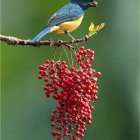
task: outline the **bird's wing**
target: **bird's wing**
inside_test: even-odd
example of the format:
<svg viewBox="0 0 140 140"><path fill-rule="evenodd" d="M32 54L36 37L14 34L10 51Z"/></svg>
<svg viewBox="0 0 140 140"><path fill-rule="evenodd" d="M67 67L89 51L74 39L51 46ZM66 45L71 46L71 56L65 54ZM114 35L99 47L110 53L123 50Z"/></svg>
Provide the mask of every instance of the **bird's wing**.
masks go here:
<svg viewBox="0 0 140 140"><path fill-rule="evenodd" d="M84 12L79 5L74 4L71 3L67 4L67 5L63 7L58 11L49 19L48 24L49 25L53 26L58 25L64 22L71 21L75 20L81 17L82 15L83 17Z"/></svg>

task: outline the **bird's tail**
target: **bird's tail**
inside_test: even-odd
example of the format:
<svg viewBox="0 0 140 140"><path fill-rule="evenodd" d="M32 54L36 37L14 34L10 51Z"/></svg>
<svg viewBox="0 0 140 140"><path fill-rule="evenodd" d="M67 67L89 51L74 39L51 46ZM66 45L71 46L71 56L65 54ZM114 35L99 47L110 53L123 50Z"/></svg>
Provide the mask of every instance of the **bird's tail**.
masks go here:
<svg viewBox="0 0 140 140"><path fill-rule="evenodd" d="M32 39L33 44L35 42L37 42L48 33L49 33L52 28L52 26L51 26L44 28L39 34Z"/></svg>

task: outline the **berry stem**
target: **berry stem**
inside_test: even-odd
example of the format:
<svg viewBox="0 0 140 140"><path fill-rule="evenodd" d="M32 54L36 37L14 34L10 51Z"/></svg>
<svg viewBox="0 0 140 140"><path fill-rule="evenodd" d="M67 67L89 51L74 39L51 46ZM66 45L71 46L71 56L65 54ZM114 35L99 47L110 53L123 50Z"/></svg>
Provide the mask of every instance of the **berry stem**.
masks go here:
<svg viewBox="0 0 140 140"><path fill-rule="evenodd" d="M59 61L60 61L62 56L63 48L61 48L60 56L59 57Z"/></svg>
<svg viewBox="0 0 140 140"><path fill-rule="evenodd" d="M71 50L74 55L75 59L75 63L74 67L78 66L77 65L76 56L76 52L75 48L71 48Z"/></svg>
<svg viewBox="0 0 140 140"><path fill-rule="evenodd" d="M54 46L54 53L53 60L55 60L56 54L56 46Z"/></svg>
<svg viewBox="0 0 140 140"><path fill-rule="evenodd" d="M72 48L70 48L70 53L72 66L73 66L73 57L72 52Z"/></svg>
<svg viewBox="0 0 140 140"><path fill-rule="evenodd" d="M68 56L67 52L63 46L62 47L65 53L70 67L71 67L69 56Z"/></svg>

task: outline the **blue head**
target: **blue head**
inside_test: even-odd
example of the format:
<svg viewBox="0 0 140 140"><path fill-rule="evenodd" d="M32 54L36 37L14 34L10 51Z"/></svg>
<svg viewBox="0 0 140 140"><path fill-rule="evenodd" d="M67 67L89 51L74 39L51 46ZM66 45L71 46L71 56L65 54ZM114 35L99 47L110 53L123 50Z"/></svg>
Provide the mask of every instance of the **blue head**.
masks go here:
<svg viewBox="0 0 140 140"><path fill-rule="evenodd" d="M97 6L97 2L94 0L71 0L72 3L76 3L84 10L88 9L90 7L96 7Z"/></svg>

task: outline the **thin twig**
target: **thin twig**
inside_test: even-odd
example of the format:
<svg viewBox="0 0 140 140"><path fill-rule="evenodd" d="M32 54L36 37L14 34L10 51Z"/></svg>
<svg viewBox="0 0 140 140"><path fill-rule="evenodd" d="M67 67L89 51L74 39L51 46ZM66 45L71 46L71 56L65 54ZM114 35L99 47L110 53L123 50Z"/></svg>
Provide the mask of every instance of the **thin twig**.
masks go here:
<svg viewBox="0 0 140 140"><path fill-rule="evenodd" d="M77 65L76 61L77 63L76 58L77 60L76 56L76 52L75 49L71 48L73 49L71 49L74 55L75 58L74 61L75 59L75 63L74 67L78 66Z"/></svg>
<svg viewBox="0 0 140 140"><path fill-rule="evenodd" d="M63 48L61 48L61 50L59 60L60 61L62 56Z"/></svg>
<svg viewBox="0 0 140 140"><path fill-rule="evenodd" d="M70 67L71 67L71 65L69 57L66 50L65 49L63 45L62 47L65 53Z"/></svg>
<svg viewBox="0 0 140 140"><path fill-rule="evenodd" d="M81 42L85 42L89 40L90 38L90 36L89 35L85 35L84 37L77 39L69 41L60 41L62 42L58 41L49 40L36 42L33 43L32 40L29 39L25 40L27 39L22 39L15 37L10 36L0 35L0 41L7 43L9 45L24 45L28 46L27 45L29 46L40 47L44 45L53 46L62 47L60 46L65 46L69 44L79 43Z"/></svg>
<svg viewBox="0 0 140 140"><path fill-rule="evenodd" d="M54 45L54 53L53 60L55 60L56 54L56 47Z"/></svg>
<svg viewBox="0 0 140 140"><path fill-rule="evenodd" d="M69 45L67 45L72 52L75 58L76 61L76 51L77 47L74 48L73 46ZM72 66L76 67L77 64L75 60L75 65ZM78 47L78 49L79 49L79 48ZM72 60L73 62L73 59Z"/></svg>
<svg viewBox="0 0 140 140"><path fill-rule="evenodd" d="M73 59L72 52L72 48L70 48L70 53L72 66L73 66Z"/></svg>

